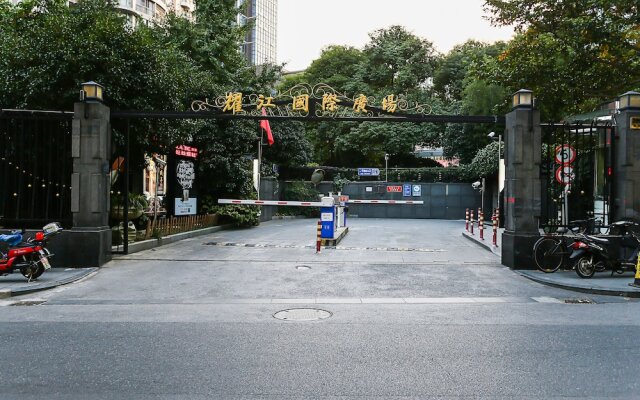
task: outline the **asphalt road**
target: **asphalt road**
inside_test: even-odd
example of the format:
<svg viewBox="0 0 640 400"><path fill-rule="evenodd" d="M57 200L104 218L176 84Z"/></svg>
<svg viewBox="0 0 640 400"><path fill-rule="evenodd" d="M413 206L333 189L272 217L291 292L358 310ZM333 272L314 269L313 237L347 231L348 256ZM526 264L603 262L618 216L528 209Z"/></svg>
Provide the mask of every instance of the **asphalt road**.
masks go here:
<svg viewBox="0 0 640 400"><path fill-rule="evenodd" d="M639 303L635 300L575 293L536 284L499 265L498 258L459 236L464 223L448 221L352 219L350 232L339 248L316 255L312 249L315 220L275 221L250 230L225 231L117 259L87 280L51 291L0 302L0 399L423 399L605 398L620 399L640 398L640 385L634 374L640 351L634 343L640 323ZM318 308L331 313L329 318L312 321L287 321L274 318L276 312L293 308ZM567 304L578 299L589 303Z"/></svg>

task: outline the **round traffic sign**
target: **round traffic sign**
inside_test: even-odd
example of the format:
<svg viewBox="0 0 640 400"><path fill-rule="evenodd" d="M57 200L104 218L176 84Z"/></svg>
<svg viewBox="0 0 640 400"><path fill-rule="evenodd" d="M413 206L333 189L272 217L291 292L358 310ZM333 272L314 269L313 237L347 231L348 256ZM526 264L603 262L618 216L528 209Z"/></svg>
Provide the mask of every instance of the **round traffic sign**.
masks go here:
<svg viewBox="0 0 640 400"><path fill-rule="evenodd" d="M572 183L575 179L575 173L573 167L569 166L561 166L556 170L555 177L557 181L558 182L565 185Z"/></svg>
<svg viewBox="0 0 640 400"><path fill-rule="evenodd" d="M563 165L568 165L574 162L577 156L576 150L570 144L564 144L557 147L555 151L555 159L556 163Z"/></svg>

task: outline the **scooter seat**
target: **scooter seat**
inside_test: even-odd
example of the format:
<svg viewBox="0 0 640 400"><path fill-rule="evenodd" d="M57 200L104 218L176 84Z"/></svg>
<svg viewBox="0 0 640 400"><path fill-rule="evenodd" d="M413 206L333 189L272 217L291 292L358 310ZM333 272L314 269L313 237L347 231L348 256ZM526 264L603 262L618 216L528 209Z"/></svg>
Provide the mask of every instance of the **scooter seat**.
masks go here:
<svg viewBox="0 0 640 400"><path fill-rule="evenodd" d="M0 242L2 242L6 243L10 246L15 246L22 242L22 235L20 234L2 234L4 235L0 235Z"/></svg>

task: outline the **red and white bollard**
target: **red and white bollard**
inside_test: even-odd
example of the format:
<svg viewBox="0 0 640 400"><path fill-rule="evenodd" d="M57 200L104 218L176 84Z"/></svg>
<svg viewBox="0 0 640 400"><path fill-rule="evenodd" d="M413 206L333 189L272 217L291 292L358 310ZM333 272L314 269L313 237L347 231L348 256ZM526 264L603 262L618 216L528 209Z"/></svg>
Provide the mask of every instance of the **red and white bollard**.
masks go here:
<svg viewBox="0 0 640 400"><path fill-rule="evenodd" d="M479 222L478 220L479 225L479 229L480 237L481 240L484 240L484 216L483 211L480 211L479 218Z"/></svg>
<svg viewBox="0 0 640 400"><path fill-rule="evenodd" d="M468 233L469 230L469 217L470 213L468 208L466 209L465 218L465 228Z"/></svg>
<svg viewBox="0 0 640 400"><path fill-rule="evenodd" d="M492 238L493 245L494 247L498 247L497 244L497 236L498 226L498 222L497 209L496 211L492 217L493 233L493 240Z"/></svg>
<svg viewBox="0 0 640 400"><path fill-rule="evenodd" d="M320 221L318 221L317 225L317 229L316 248L316 252L318 255L321 251L321 244L322 240L321 238L322 222Z"/></svg>
<svg viewBox="0 0 640 400"><path fill-rule="evenodd" d="M471 235L474 235L474 213L472 209L470 212L470 231Z"/></svg>

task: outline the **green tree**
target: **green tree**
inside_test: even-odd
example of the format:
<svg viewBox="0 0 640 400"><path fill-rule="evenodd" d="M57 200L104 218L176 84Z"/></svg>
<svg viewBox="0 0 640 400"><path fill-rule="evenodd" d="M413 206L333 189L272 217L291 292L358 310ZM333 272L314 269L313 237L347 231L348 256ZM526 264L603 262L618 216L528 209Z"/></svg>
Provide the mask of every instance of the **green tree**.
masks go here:
<svg viewBox="0 0 640 400"><path fill-rule="evenodd" d="M268 65L257 68L248 66L238 50L244 38L244 28L235 24L237 10L233 0L198 0L195 21L171 15L161 24L131 26L124 15L116 10L111 2L106 0L80 0L70 8L64 0L27 0L17 5L0 0L0 108L19 108L69 110L78 98L79 84L93 79L105 86L105 103L113 109L128 110L187 110L194 99L217 96L229 90L240 90L249 93L270 93L281 72L281 66ZM257 122L141 120L132 122L131 165L135 168L142 167L142 154L149 151L165 152L169 147L187 142L195 143L201 151L200 176L208 177L206 189L213 194L246 195L251 191L251 165L246 156L254 152L257 141ZM292 124L274 126L274 133L279 139L273 149L273 157L279 161L288 158L303 162L308 159L308 146L300 137L300 129ZM114 121L115 141L119 140L122 126Z"/></svg>
<svg viewBox="0 0 640 400"><path fill-rule="evenodd" d="M443 57L435 72L433 82L433 89L439 97L449 100L462 100L463 95L463 91L468 84L473 81L472 73L475 65L482 62L486 57L495 57L503 52L506 45L503 41L492 44L488 44L474 40L470 40L462 44L455 46L450 52Z"/></svg>
<svg viewBox="0 0 640 400"><path fill-rule="evenodd" d="M352 92L362 91L362 93L383 95L391 93L402 94L410 94L422 91L427 85L439 61L439 57L434 48L432 43L409 32L403 27L396 25L386 29L380 29L370 34L370 40L363 50L365 61L359 65L357 77L361 84L354 85Z"/></svg>
<svg viewBox="0 0 640 400"><path fill-rule="evenodd" d="M514 91L521 88L533 89L539 101L538 104L546 118L559 118L571 113L589 111L600 102L613 98L625 91L640 87L640 58L636 57L640 49L640 18L638 1L632 0L580 0L569 2L560 2L553 0L486 0L486 9L492 14L491 21L499 26L514 24L519 34L496 60L486 65L484 77Z"/></svg>
<svg viewBox="0 0 640 400"><path fill-rule="evenodd" d="M362 51L352 47L333 45L323 49L319 58L313 61L304 73L303 78L306 82L312 85L320 83L325 83L340 92L347 92L353 82L353 78L364 59Z"/></svg>
<svg viewBox="0 0 640 400"><path fill-rule="evenodd" d="M2 33L0 41L0 103L3 107L61 109L69 109L78 98L79 83L93 79L106 87L105 96L107 104L116 109L179 109L184 106L184 99L198 86L209 86L211 82L210 76L193 64L189 58L174 47L164 44L158 31L142 25L134 29L129 26L125 17L116 11L107 0L84 0L69 8L62 0L28 0L12 7L2 0Z"/></svg>

